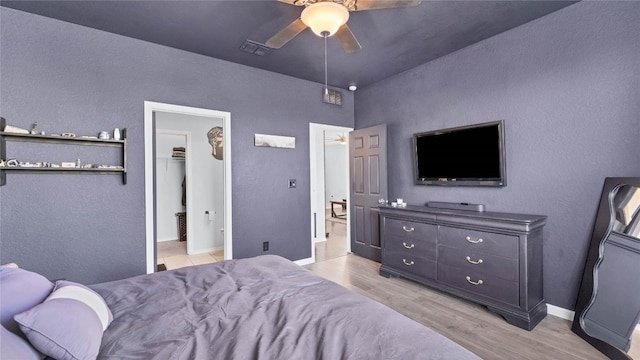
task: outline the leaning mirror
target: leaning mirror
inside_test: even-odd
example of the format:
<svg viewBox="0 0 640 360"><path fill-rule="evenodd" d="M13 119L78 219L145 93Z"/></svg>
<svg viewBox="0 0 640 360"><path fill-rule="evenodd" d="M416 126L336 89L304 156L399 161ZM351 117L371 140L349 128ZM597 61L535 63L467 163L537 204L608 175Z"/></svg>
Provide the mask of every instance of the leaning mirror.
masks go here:
<svg viewBox="0 0 640 360"><path fill-rule="evenodd" d="M602 193L587 257L582 282L576 304L575 315L572 330L611 359L632 359L629 354L634 336L640 336L636 329L640 318L640 178L606 178Z"/></svg>

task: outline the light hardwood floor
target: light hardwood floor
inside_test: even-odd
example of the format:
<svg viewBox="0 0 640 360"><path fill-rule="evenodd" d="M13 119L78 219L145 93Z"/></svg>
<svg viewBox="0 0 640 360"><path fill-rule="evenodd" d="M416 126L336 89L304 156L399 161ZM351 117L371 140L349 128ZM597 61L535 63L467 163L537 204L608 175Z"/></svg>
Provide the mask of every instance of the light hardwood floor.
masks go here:
<svg viewBox="0 0 640 360"><path fill-rule="evenodd" d="M531 332L511 326L499 316L478 305L403 279L395 278L388 279L377 274L380 264L352 254L347 254L346 224L338 222L326 221L326 228L329 233L327 241L316 243L316 263L304 267L321 276L386 305L404 315L435 330L473 352L484 359L530 359L587 360L605 359L607 358L571 331L571 322L549 315ZM164 263L169 270L181 267L220 261L224 258L221 251L190 256L186 255L186 242L170 241L158 243L158 263ZM634 360L640 360L640 331L635 331L630 353Z"/></svg>
<svg viewBox="0 0 640 360"><path fill-rule="evenodd" d="M351 254L304 266L319 275L384 304L408 317L433 329L468 349L484 359L547 359L588 360L605 359L607 358L570 330L571 322L549 315L532 331L523 330L508 324L504 319L481 306L440 292L404 279L396 278L387 279L378 274L379 264L355 255ZM634 336L634 345L639 342L638 336ZM638 354L634 354L634 359L639 359Z"/></svg>
<svg viewBox="0 0 640 360"><path fill-rule="evenodd" d="M326 230L329 234L325 241L315 243L315 252L316 262L323 261L347 255L348 243L346 231L346 223L327 220L326 223ZM326 219L330 219L329 214Z"/></svg>

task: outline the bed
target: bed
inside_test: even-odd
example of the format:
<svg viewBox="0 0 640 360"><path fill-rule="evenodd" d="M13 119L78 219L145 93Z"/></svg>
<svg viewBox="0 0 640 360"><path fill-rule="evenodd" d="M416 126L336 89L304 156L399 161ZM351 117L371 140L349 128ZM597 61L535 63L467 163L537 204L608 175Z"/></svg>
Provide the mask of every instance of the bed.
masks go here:
<svg viewBox="0 0 640 360"><path fill-rule="evenodd" d="M110 312L101 314L107 330L95 324L91 328L101 330L96 352L98 359L457 359L478 359L472 353L441 335L385 306L316 275L279 256L267 255L248 259L233 260L167 271L89 286L87 291L93 291L103 299ZM25 320L17 315L22 330ZM71 346L67 346L63 355L68 353Z"/></svg>

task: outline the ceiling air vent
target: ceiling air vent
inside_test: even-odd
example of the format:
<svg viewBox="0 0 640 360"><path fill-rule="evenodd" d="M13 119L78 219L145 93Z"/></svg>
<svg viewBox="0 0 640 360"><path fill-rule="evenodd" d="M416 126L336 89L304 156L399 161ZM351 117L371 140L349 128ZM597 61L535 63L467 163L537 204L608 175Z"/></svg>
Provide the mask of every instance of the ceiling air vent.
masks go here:
<svg viewBox="0 0 640 360"><path fill-rule="evenodd" d="M245 42L241 45L240 50L249 53L259 56L262 56L269 52L270 48L263 44L258 43L250 40L245 40Z"/></svg>
<svg viewBox="0 0 640 360"><path fill-rule="evenodd" d="M322 91L323 102L329 104L340 106L342 105L342 95L339 91L331 89L323 88Z"/></svg>

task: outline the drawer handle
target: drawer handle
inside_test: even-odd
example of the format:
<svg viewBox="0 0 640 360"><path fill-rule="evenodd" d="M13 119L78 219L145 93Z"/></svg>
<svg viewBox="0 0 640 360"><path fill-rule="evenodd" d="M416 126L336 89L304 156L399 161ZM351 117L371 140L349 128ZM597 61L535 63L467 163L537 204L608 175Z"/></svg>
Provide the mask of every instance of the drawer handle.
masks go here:
<svg viewBox="0 0 640 360"><path fill-rule="evenodd" d="M476 265L478 264L482 264L483 262L483 260L481 259L476 260L478 261L471 260L470 256L467 256L466 259L469 263Z"/></svg>
<svg viewBox="0 0 640 360"><path fill-rule="evenodd" d="M413 260L409 261L409 262L405 259L403 257L403 263L408 266L414 265L415 264Z"/></svg>
<svg viewBox="0 0 640 360"><path fill-rule="evenodd" d="M409 228L407 228L407 227L403 225L403 230L406 232L413 232L414 230L414 228L413 227Z"/></svg>
<svg viewBox="0 0 640 360"><path fill-rule="evenodd" d="M477 240L472 240L470 236L467 236L466 239L469 243L477 244L478 243L483 243L483 239L481 238L480 238Z"/></svg>
<svg viewBox="0 0 640 360"><path fill-rule="evenodd" d="M466 278L467 282L473 285L481 285L483 284L483 280L481 280L481 279L476 282L472 281L470 276L466 276Z"/></svg>
<svg viewBox="0 0 640 360"><path fill-rule="evenodd" d="M404 242L402 243L405 248L409 249L414 248L415 245L413 243L409 245L408 246L406 242Z"/></svg>

